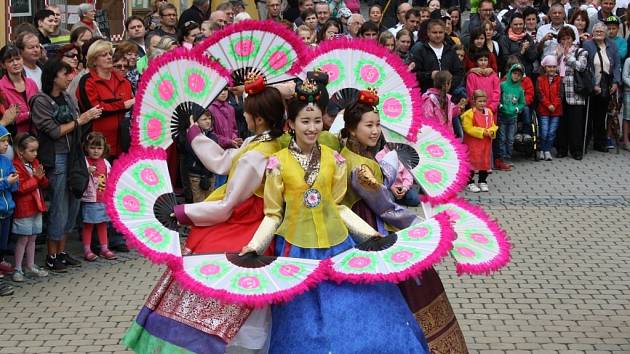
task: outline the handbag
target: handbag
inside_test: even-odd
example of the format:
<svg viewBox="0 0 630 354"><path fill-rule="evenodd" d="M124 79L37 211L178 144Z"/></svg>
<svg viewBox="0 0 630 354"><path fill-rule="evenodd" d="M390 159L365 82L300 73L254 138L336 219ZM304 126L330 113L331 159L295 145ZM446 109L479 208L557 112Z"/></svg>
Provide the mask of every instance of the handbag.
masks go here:
<svg viewBox="0 0 630 354"><path fill-rule="evenodd" d="M602 98L606 98L610 97L610 92L612 84L612 79L611 75L604 72L603 60L599 46L597 46L597 54L599 58L600 62L601 70L601 76L600 80L599 85L601 89L600 95Z"/></svg>
<svg viewBox="0 0 630 354"><path fill-rule="evenodd" d="M574 92L582 96L588 96L592 94L594 90L593 74L591 68L587 65L586 69L582 71L574 70ZM579 60L580 55L586 50L578 48L575 54L577 60Z"/></svg>
<svg viewBox="0 0 630 354"><path fill-rule="evenodd" d="M82 198L88 184L90 175L88 171L85 155L82 148L81 137L82 137L81 128L75 120L75 128L72 133L72 143L68 157L67 164L67 184L70 191L75 198L78 199Z"/></svg>

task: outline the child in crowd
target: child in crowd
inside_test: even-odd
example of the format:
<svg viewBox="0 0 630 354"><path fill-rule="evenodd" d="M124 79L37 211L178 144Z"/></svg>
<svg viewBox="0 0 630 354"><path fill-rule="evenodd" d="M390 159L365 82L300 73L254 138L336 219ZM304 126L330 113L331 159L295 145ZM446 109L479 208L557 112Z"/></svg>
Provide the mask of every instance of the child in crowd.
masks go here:
<svg viewBox="0 0 630 354"><path fill-rule="evenodd" d="M100 249L99 256L108 260L114 260L118 258L108 247L107 223L110 221L105 211L104 196L106 183L111 167L110 163L106 159L109 148L103 135L98 132L91 132L86 136L83 146L87 161L89 176L88 185L82 199L82 218L83 222L82 239L84 250L84 259L91 262L99 258L92 251L90 247L94 227L96 227Z"/></svg>
<svg viewBox="0 0 630 354"><path fill-rule="evenodd" d="M12 233L17 237L15 249L15 271L12 278L14 282L24 282L25 273L39 277L46 277L48 272L38 268L35 264L35 251L37 235L42 232L42 213L47 210L41 189L48 187L48 181L43 167L36 158L39 146L38 140L33 136L27 133L21 133L16 136L15 142L16 152L13 163L19 177L19 186L14 195L16 205L13 217ZM23 259L26 254L26 267L22 267Z"/></svg>
<svg viewBox="0 0 630 354"><path fill-rule="evenodd" d="M607 26L608 30L608 38L616 44L618 51L619 56L621 60L625 59L627 52L628 47L627 46L627 42L625 38L618 36L619 29L620 25L620 21L618 17L611 15L604 20L604 22Z"/></svg>
<svg viewBox="0 0 630 354"><path fill-rule="evenodd" d="M489 64L489 59L490 53L484 49L479 51L475 52L474 56L477 66L480 70L472 70L468 72L466 82L466 89L469 99L473 97L473 93L478 90L484 91L487 95L487 102L486 107L492 110L493 116L496 115L500 97L500 89L499 78L496 72L493 71L488 74L485 70Z"/></svg>
<svg viewBox="0 0 630 354"><path fill-rule="evenodd" d="M495 162L495 167L503 171L510 171L513 166L510 162L512 155L512 150L517 123L518 115L522 112L525 105L525 97L523 89L520 84L524 74L524 67L520 64L515 64L511 66L506 75L506 80L501 83L501 96L499 110L499 116L498 145L499 155Z"/></svg>
<svg viewBox="0 0 630 354"><path fill-rule="evenodd" d="M450 90L452 81L452 74L447 71L440 71L435 74L433 81L433 87L427 90L422 97L424 117L431 118L444 127L453 133L453 117L458 116L465 103L460 102L459 106L453 103L451 95L447 93Z"/></svg>
<svg viewBox="0 0 630 354"><path fill-rule="evenodd" d="M304 43L310 46L314 46L316 41L316 36L314 31L309 27L305 25L301 25L297 28L296 32L300 38L304 41Z"/></svg>
<svg viewBox="0 0 630 354"><path fill-rule="evenodd" d="M562 113L562 102L560 96L561 79L557 72L557 60L555 55L546 55L540 63L544 70L544 74L538 77L538 87L539 103L537 108L537 112L539 120L539 132L541 144L540 143L539 160L552 161L551 149L554 143L556 133Z"/></svg>
<svg viewBox="0 0 630 354"><path fill-rule="evenodd" d="M402 163L399 163L396 177L390 188L392 194L396 203L407 206L414 207L418 206L420 203L418 192L412 188L414 179L410 172L406 169ZM386 144L375 156L376 160L380 162L390 150Z"/></svg>
<svg viewBox="0 0 630 354"><path fill-rule="evenodd" d="M234 107L229 104L228 100L228 91L226 87L212 103L208 109L213 119L213 131L216 136L219 145L224 149L231 148L239 148L244 139L239 138L236 124L235 111ZM215 181L215 188L217 188L224 184L227 180L227 176L221 176L217 175Z"/></svg>
<svg viewBox="0 0 630 354"><path fill-rule="evenodd" d="M514 140L518 142L524 142L526 143L531 141L533 132L531 123L532 121L532 113L535 108L533 105L536 94L535 91L533 78L523 74L523 77L521 81L521 86L525 95L525 105L522 111L519 115L520 129L517 122L517 133L515 136ZM506 64L506 68L510 68L513 64L522 64L517 56L512 55L507 58ZM505 81L507 76L503 76L502 81Z"/></svg>
<svg viewBox="0 0 630 354"><path fill-rule="evenodd" d="M492 150L492 141L496 135L497 127L494 121L493 111L487 108L488 96L483 90L475 90L472 94L471 98L473 107L462 114L461 118L464 131L464 142L468 147L471 172L467 189L474 193L489 191L487 181L488 173L491 168ZM478 171L478 186L474 182L474 178L475 170Z"/></svg>
<svg viewBox="0 0 630 354"><path fill-rule="evenodd" d="M215 181L214 174L207 170L195 154L189 142L185 147L187 152L184 157L185 167L187 169L192 195L193 203L204 201L209 194L213 191ZM196 115L196 122L203 134L216 142L217 138L213 132L213 123L211 114L207 111L203 111L200 115Z"/></svg>
<svg viewBox="0 0 630 354"><path fill-rule="evenodd" d="M13 266L3 259L9 252L8 242L11 224L11 219L15 206L11 193L16 191L18 188L19 177L11 161L7 157L2 155L7 152L11 135L4 126L0 125L0 194L4 203L0 203L0 273L9 273L13 271Z"/></svg>

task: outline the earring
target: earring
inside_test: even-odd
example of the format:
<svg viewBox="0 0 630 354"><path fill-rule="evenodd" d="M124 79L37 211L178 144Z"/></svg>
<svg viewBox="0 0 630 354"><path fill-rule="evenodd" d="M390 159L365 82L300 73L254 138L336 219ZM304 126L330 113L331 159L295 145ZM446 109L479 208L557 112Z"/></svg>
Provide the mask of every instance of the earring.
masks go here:
<svg viewBox="0 0 630 354"><path fill-rule="evenodd" d="M294 137L295 135L295 130L291 128L289 130L289 134Z"/></svg>

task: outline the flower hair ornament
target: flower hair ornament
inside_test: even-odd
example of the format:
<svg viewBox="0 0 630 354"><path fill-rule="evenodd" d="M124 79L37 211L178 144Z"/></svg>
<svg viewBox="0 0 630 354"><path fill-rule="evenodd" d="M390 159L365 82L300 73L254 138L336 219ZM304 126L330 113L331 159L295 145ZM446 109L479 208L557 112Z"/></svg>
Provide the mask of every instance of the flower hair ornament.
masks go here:
<svg viewBox="0 0 630 354"><path fill-rule="evenodd" d="M253 72L250 72L247 77L244 84L244 91L249 95L255 95L261 92L265 89L266 85L264 77L257 73Z"/></svg>
<svg viewBox="0 0 630 354"><path fill-rule="evenodd" d="M314 104L320 100L321 96L321 90L319 86L313 81L308 79L301 83L297 85L295 90L295 94L296 99L302 102L307 102L308 104L306 108L309 112L310 111L314 110Z"/></svg>
<svg viewBox="0 0 630 354"><path fill-rule="evenodd" d="M368 88L368 89L360 91L357 99L359 103L372 106L374 113L378 113L378 111L379 97L376 89L372 88Z"/></svg>

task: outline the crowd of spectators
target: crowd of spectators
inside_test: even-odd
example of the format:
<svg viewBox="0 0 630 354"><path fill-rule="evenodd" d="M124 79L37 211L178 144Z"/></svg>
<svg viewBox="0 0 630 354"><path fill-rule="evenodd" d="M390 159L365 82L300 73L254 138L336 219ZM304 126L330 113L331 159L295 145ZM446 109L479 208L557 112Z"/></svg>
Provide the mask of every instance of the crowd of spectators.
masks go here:
<svg viewBox="0 0 630 354"><path fill-rule="evenodd" d="M474 1L466 17L464 4L446 0L415 1L377 0L367 6L367 16L361 16L359 1L269 0L257 3L261 18L285 24L310 46L339 37L371 39L401 58L421 86L424 114L447 128L467 144L475 167L467 189L472 192L488 191L487 177L490 170L512 170L514 149L546 161L570 155L580 161L592 140L592 149L604 152L617 145L630 151L630 62L627 58L630 16L612 0L583 0L577 5L569 1L533 3L528 0L515 0L499 9L493 0ZM153 10L145 17L130 16L124 23L126 40L114 43L103 36L95 19L95 6L86 2L78 7L79 21L69 29L61 25L61 8L52 4L35 14L33 23L17 26L13 40L0 50L0 166L0 192L8 203L0 213L1 274L11 274L14 281L24 281L24 275L46 276L47 271L63 272L82 263L66 252L66 238L78 227L83 228L84 260L115 259L113 251L128 252L122 237L108 225L103 210L98 210L110 163L129 148L131 115L139 79L151 60L176 47L192 48L214 32L230 24L251 18L242 0L228 0L211 10L209 0L192 0L192 6L178 15L178 8L167 0L155 0ZM242 89L228 88L207 110L196 115L203 132L224 147L238 147L248 135L242 111ZM210 191L225 182L224 176L212 176L184 146L175 146L169 152L169 164L187 202L202 200ZM77 148L86 155L91 175L98 174L98 181L82 195L74 195L68 185L68 174ZM46 271L33 264L34 237L41 232L47 235ZM0 294L9 296L12 287L2 282ZM6 261L15 253L15 265ZM479 175L478 184L473 179L476 171Z"/></svg>

